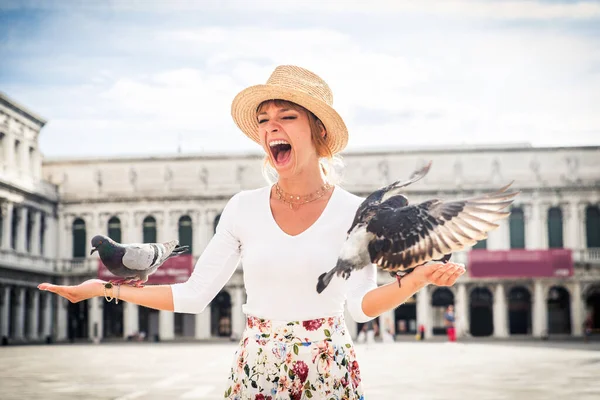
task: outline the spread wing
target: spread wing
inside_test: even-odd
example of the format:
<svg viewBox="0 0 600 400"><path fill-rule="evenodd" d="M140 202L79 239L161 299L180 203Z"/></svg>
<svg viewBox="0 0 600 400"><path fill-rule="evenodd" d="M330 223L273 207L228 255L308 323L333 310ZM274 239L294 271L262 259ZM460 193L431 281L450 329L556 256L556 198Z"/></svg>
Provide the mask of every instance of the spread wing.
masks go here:
<svg viewBox="0 0 600 400"><path fill-rule="evenodd" d="M449 201L431 200L418 204L401 208L383 207L374 217L367 226L367 230L377 237L369 244L370 260L385 271L405 271L428 261L439 259L446 255L473 245L478 241L487 238L487 232L495 229L499 226L494 222L509 216L511 212L501 211L512 203L518 192L506 193L509 185L494 193L463 200Z"/></svg>
<svg viewBox="0 0 600 400"><path fill-rule="evenodd" d="M151 267L160 256L161 252L157 245L148 243L146 244L133 244L127 245L125 251L122 262L128 268L134 270L145 270Z"/></svg>

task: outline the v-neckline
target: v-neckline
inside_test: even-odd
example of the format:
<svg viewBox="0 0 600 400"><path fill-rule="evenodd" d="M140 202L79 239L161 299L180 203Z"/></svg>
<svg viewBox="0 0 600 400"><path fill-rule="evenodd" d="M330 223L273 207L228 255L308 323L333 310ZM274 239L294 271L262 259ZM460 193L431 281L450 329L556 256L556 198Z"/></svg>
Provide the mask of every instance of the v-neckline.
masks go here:
<svg viewBox="0 0 600 400"><path fill-rule="evenodd" d="M327 202L325 207L317 219L310 225L305 229L296 235L292 235L284 231L281 227L277 222L274 216L270 205L271 195L273 185L267 187L266 194L267 199L266 204L266 211L268 215L269 221L273 224L275 229L286 237L291 238L298 238L306 234L310 231L323 220L327 213L330 208L335 196L338 191L337 185L333 185L333 190L331 195Z"/></svg>

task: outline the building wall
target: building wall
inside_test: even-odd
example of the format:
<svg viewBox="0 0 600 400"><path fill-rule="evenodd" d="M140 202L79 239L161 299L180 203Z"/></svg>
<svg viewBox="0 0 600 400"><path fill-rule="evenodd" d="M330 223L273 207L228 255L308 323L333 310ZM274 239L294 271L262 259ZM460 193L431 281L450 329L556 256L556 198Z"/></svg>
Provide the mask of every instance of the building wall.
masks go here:
<svg viewBox="0 0 600 400"><path fill-rule="evenodd" d="M178 238L178 220L183 216L191 217L193 230L193 256L197 259L213 235L215 224L226 202L238 191L267 185L261 173L262 159L260 154L238 155L137 157L133 158L59 159L42 161L36 141L45 121L3 95L0 104L1 155L0 198L2 205L2 246L0 250L1 335L13 341L39 340L49 336L56 340L119 339L136 336L141 330L148 336L168 340L180 337L204 339L216 336L240 337L244 324L241 308L245 300L242 265L203 314L194 316L155 311L121 302L117 306L99 298L76 304L34 290L38 282L47 281L73 284L97 276L97 255L89 256L89 241L95 233L108 234L108 219L119 218L123 242L142 242L142 221L150 215L156 220L158 241ZM548 249L548 212L553 206L562 210L564 247L574 250L575 270L573 277L473 279L467 274L445 292L439 288L427 287L400 307L381 316L377 322L399 335L399 320L409 321L408 334L423 324L427 336L440 332L443 309L450 302L456 306L458 335L472 335L477 314L490 319L491 335L501 337L509 336L516 307L512 296L517 292L529 300L527 335L545 336L557 317L569 319L570 335L580 335L588 306L585 301L600 288L600 250L587 248L586 209L598 206L600 199L600 147L538 148L515 146L478 148L465 146L441 149L345 153L342 187L361 196L394 180L406 179L414 169L431 160L433 168L424 179L405 189L412 203L435 197L448 199L468 197L496 190L511 182L521 192L514 205L524 212L525 249ZM509 221L503 221L487 240L487 250L507 250L511 248ZM85 257L74 258L73 227L82 222L86 233ZM564 293L563 287L570 301L568 314L558 314L552 303ZM35 232L43 222L46 228L44 238L28 240L25 234L29 219ZM468 250L453 255L453 260L469 265ZM394 281L386 272L379 275L380 284ZM359 326L349 323L355 336ZM15 150L16 139L24 144Z"/></svg>

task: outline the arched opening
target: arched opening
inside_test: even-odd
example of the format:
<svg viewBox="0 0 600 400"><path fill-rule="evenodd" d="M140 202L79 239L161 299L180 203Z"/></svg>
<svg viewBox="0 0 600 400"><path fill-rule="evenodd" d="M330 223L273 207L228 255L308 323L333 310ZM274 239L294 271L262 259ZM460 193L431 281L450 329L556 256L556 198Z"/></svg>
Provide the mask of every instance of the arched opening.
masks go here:
<svg viewBox="0 0 600 400"><path fill-rule="evenodd" d="M72 241L73 245L72 252L72 258L86 258L86 246L87 242L86 237L86 226L84 220L80 218L76 218L72 225Z"/></svg>
<svg viewBox="0 0 600 400"><path fill-rule="evenodd" d="M33 310L32 311L33 305L33 294L31 290L25 290L25 304L24 323L24 327L23 331L25 338L29 334L31 327L31 322L30 315Z"/></svg>
<svg viewBox="0 0 600 400"><path fill-rule="evenodd" d="M600 332L600 286L593 286L587 293L585 302L586 306L586 312L585 317L590 318L591 326L592 331Z"/></svg>
<svg viewBox="0 0 600 400"><path fill-rule="evenodd" d="M156 219L151 216L147 216L143 221L143 243L157 243L157 230Z"/></svg>
<svg viewBox="0 0 600 400"><path fill-rule="evenodd" d="M509 332L511 335L516 334L531 334L532 318L532 313L531 294L525 287L519 286L511 289L509 293Z"/></svg>
<svg viewBox="0 0 600 400"><path fill-rule="evenodd" d="M563 248L563 218L561 209L558 207L549 208L547 221L548 227L548 244L549 248Z"/></svg>
<svg viewBox="0 0 600 400"><path fill-rule="evenodd" d="M230 337L231 335L231 299L230 294L226 291L221 291L213 300L210 305L211 311L211 336Z"/></svg>
<svg viewBox="0 0 600 400"><path fill-rule="evenodd" d="M11 287L10 290L9 316L8 336L12 338L16 338L18 333L18 315L20 302L19 299L19 293L20 288L16 287Z"/></svg>
<svg viewBox="0 0 600 400"><path fill-rule="evenodd" d="M88 300L85 300L75 303L68 302L67 315L67 327L68 337L71 342L81 339L88 339Z"/></svg>
<svg viewBox="0 0 600 400"><path fill-rule="evenodd" d="M11 229L11 233L10 231L11 236L10 240L11 248L16 251L16 244L19 231L20 215L18 207L13 207Z"/></svg>
<svg viewBox="0 0 600 400"><path fill-rule="evenodd" d="M32 251L31 245L33 232L34 218L32 210L28 209L26 213L27 217L26 226L26 232L25 245L27 253Z"/></svg>
<svg viewBox="0 0 600 400"><path fill-rule="evenodd" d="M40 220L40 225L38 235L39 233L39 238L40 254L43 255L45 254L45 248L44 244L45 240L46 222L46 217L44 213L42 213Z"/></svg>
<svg viewBox="0 0 600 400"><path fill-rule="evenodd" d="M493 297L491 292L487 288L481 287L476 287L471 292L469 301L470 325L469 329L472 336L491 336L494 330L493 321Z"/></svg>
<svg viewBox="0 0 600 400"><path fill-rule="evenodd" d="M433 325L432 330L433 335L446 335L447 331L444 316L445 311L449 305L454 305L454 295L450 289L443 287L441 287L434 290L432 294L432 298L431 302L433 315L432 320Z"/></svg>
<svg viewBox="0 0 600 400"><path fill-rule="evenodd" d="M179 218L178 225L178 238L180 246L189 246L189 250L188 250L187 254L193 254L193 230L191 217L185 215Z"/></svg>
<svg viewBox="0 0 600 400"><path fill-rule="evenodd" d="M548 314L548 334L571 334L570 300L570 294L564 287L558 286L554 286L549 289L547 302Z"/></svg>
<svg viewBox="0 0 600 400"><path fill-rule="evenodd" d="M115 304L117 303L110 301L112 302L103 302L103 339L119 339L123 338L124 333L123 322L123 303Z"/></svg>
<svg viewBox="0 0 600 400"><path fill-rule="evenodd" d="M591 206L591 205L586 208L586 242L587 248L600 248L600 208L597 206Z"/></svg>
<svg viewBox="0 0 600 400"><path fill-rule="evenodd" d="M404 303L395 309L394 313L395 315L396 333L401 335L405 334L409 334L414 335L417 331L417 325L416 298L417 294L415 294Z"/></svg>
<svg viewBox="0 0 600 400"><path fill-rule="evenodd" d="M121 223L119 218L115 216L112 216L108 221L107 227L108 237L119 243L122 243L122 234Z"/></svg>
<svg viewBox="0 0 600 400"><path fill-rule="evenodd" d="M152 340L159 336L159 311L155 309L147 308L149 307L138 306L138 332L133 332L138 334L140 338L143 338L147 340Z"/></svg>
<svg viewBox="0 0 600 400"><path fill-rule="evenodd" d="M521 208L516 207L512 209L509 218L510 245L510 249L525 249L525 230L524 213Z"/></svg>

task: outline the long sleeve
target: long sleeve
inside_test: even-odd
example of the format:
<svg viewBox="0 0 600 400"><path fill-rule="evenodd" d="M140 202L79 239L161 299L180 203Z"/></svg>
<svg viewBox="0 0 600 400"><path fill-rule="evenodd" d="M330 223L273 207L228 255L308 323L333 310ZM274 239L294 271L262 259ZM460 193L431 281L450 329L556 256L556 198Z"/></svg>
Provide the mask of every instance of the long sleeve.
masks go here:
<svg viewBox="0 0 600 400"><path fill-rule="evenodd" d="M173 295L174 311L180 313L188 313L195 314L203 311L229 280L235 271L240 260L240 242L236 234L235 221L240 218L238 214L239 192L229 200L222 213L214 235L196 263L192 274L186 282L171 285Z"/></svg>
<svg viewBox="0 0 600 400"><path fill-rule="evenodd" d="M362 308L362 302L365 295L370 291L377 288L377 269L374 264L370 264L359 270L353 272L346 282L346 295L347 307L352 317L356 322L361 323L367 322L375 318L365 314Z"/></svg>

